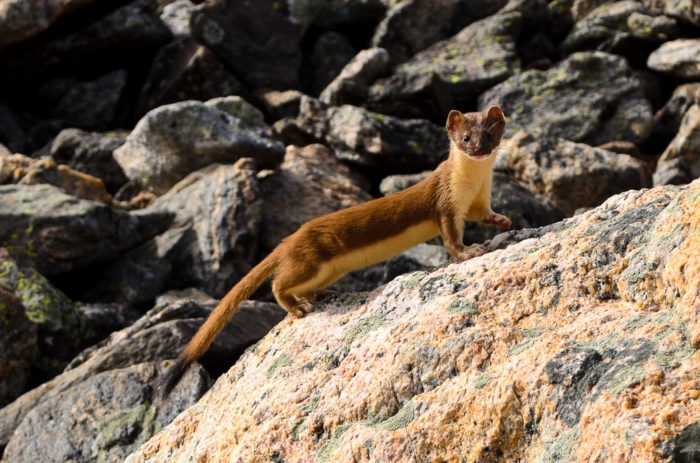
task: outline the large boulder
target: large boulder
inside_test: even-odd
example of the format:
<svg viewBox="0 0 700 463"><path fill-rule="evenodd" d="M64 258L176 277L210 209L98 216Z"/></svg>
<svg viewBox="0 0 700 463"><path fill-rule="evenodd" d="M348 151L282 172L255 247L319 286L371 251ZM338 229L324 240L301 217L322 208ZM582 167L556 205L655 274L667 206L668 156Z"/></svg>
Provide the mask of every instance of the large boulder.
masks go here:
<svg viewBox="0 0 700 463"><path fill-rule="evenodd" d="M100 399L90 398L92 413L104 417L118 410L126 410L135 406L148 408L156 399L150 384L164 359L174 358L191 338L217 302L195 291L183 294L167 294L160 298L154 307L132 325L114 333L108 338L78 355L60 375L27 392L0 410L0 445L12 449L10 455L45 455L41 461L64 461L65 455L52 456L41 442L64 439L70 447L81 447L98 439L102 431L99 426L80 429L74 414L85 413L73 403L83 393L91 396L96 376L109 393ZM157 409L179 407L173 414L165 413L159 421L164 426L185 406L197 400L208 386L210 374L217 375L229 367L244 349L267 333L287 313L273 303L246 302L201 360L208 370L198 366L185 376L168 401L158 403ZM113 389L123 387L124 369L148 373L140 378L134 377L139 394L136 400ZM60 426L32 426L41 419L48 407L54 414L62 416ZM125 443L134 446L139 444L137 437L149 438L137 431L134 435L123 435ZM116 450L102 448L108 461L118 460ZM95 460L92 454L79 455L75 461L86 462ZM37 432L50 437L46 439L37 439ZM148 430L152 434L161 426Z"/></svg>
<svg viewBox="0 0 700 463"><path fill-rule="evenodd" d="M90 3L94 0L61 0L48 3L39 8L29 0L8 0L0 3L0 50L32 37L45 30L59 18Z"/></svg>
<svg viewBox="0 0 700 463"><path fill-rule="evenodd" d="M545 229L512 232L500 243L510 247L432 272L417 272L398 278L380 290L360 298L352 294L321 306L315 313L275 329L237 362L194 407L190 408L128 458L126 462L187 460L248 461L413 461L417 455L426 460L461 461L603 461L613 455L617 462L659 461L674 455L676 445L684 445L700 415L700 402L696 400L700 339L700 238L698 234L700 181L687 186L628 192L611 198L601 207Z"/></svg>
<svg viewBox="0 0 700 463"><path fill-rule="evenodd" d="M113 152L115 158L131 181L157 194L162 194L188 174L213 163L231 163L243 157L253 157L261 167L272 167L281 160L285 147L273 138L265 126L248 124L245 120L217 107L217 101L206 103L194 101L186 101L158 107L146 114L127 137L126 143Z"/></svg>
<svg viewBox="0 0 700 463"><path fill-rule="evenodd" d="M623 140L639 144L646 139L651 129L652 117L651 105L644 93L643 83L631 70L622 57L600 52L577 52L546 71L532 69L519 74L483 93L479 98L479 108L483 110L493 105L499 104L509 119L506 129L506 137L522 129L533 132L537 131L569 140L597 145L612 141Z"/></svg>
<svg viewBox="0 0 700 463"><path fill-rule="evenodd" d="M660 11L647 8L635 0L625 0L606 4L597 8L575 24L573 29L561 44L562 51L568 54L575 51L594 49L625 56L628 62L643 66L649 53L661 43L678 37L683 32L678 20L670 16L663 15Z"/></svg>
<svg viewBox="0 0 700 463"><path fill-rule="evenodd" d="M377 81L370 89L369 106L378 112L403 116L442 119L452 108L464 106L475 100L479 93L508 78L520 70L520 62L515 50L515 40L522 28L522 16L520 12L513 11L496 15L474 22L452 37L430 46L396 68L390 77Z"/></svg>
<svg viewBox="0 0 700 463"><path fill-rule="evenodd" d="M610 196L631 189L637 189L651 185L651 181L643 163L628 155L615 153L602 149L538 133L531 134L522 131L503 142L499 148L500 154L494 165L494 169L508 173L535 193L548 199L570 215L574 214L577 209L597 206Z"/></svg>
<svg viewBox="0 0 700 463"><path fill-rule="evenodd" d="M147 240L167 227L170 217L164 214L144 213L128 213L94 201L82 200L70 195L51 185L1 185L0 190L0 221L3 225L0 229L0 242L17 258L30 263L42 274L50 276L80 269L114 259L123 252Z"/></svg>
<svg viewBox="0 0 700 463"><path fill-rule="evenodd" d="M700 39L679 39L664 43L649 56L647 63L648 67L657 71L667 73L683 79L700 79Z"/></svg>
<svg viewBox="0 0 700 463"><path fill-rule="evenodd" d="M214 0L203 5L191 16L192 35L201 43L214 52L224 65L232 71L236 78L252 89L260 87L268 87L281 90L299 87L299 74L302 58L300 46L301 34L299 26L292 22L281 10L278 2L271 0L262 0L254 2L242 2L222 0Z"/></svg>
<svg viewBox="0 0 700 463"><path fill-rule="evenodd" d="M677 134L659 159L653 177L654 185L677 184L686 183L700 177L700 105L694 104L685 114Z"/></svg>

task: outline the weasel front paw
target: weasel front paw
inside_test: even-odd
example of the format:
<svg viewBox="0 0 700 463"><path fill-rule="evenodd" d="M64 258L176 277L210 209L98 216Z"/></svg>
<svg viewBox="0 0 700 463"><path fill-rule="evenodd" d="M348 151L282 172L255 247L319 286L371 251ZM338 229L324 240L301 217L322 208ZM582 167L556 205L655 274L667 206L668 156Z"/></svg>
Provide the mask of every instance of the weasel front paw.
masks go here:
<svg viewBox="0 0 700 463"><path fill-rule="evenodd" d="M505 216L497 213L491 213L485 217L482 223L494 225L501 229L506 229L510 228L512 221Z"/></svg>
<svg viewBox="0 0 700 463"><path fill-rule="evenodd" d="M468 247L465 247L456 254L456 258L461 261L468 260L477 257L486 253L488 248L482 244L474 244Z"/></svg>

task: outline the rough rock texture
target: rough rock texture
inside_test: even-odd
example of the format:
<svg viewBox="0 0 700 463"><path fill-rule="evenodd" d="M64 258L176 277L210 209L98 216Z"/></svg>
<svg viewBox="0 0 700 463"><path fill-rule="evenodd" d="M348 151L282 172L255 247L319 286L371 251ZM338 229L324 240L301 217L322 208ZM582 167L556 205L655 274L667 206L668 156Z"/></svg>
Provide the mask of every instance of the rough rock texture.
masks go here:
<svg viewBox="0 0 700 463"><path fill-rule="evenodd" d="M18 453L20 447L37 447L29 441L29 433L14 434L15 429L24 425L25 416L31 415L29 421L38 419L34 410L43 412L48 407L54 413L63 415L68 421L72 413L82 413L73 407L73 400L61 400L65 393L75 397L71 390L76 387L91 394L95 392L94 378L104 372L117 371L117 377L106 381L105 387L113 387L108 384L119 380L120 370L141 364L136 370L146 368L149 372L160 360L174 357L191 337L217 302L195 294L173 295L161 297L155 307L129 327L114 333L107 339L78 355L63 373L23 395L11 404L0 410L0 445L14 447ZM227 368L248 346L261 337L276 323L284 317L285 312L273 303L245 303L202 360L212 373L218 374L222 368ZM197 369L185 377L165 406L169 407L173 404L188 404L199 398L206 387L207 375L203 370ZM64 422L65 426L47 426L42 432L48 433L45 442L51 442L78 424L74 422ZM151 390L142 384L138 386L143 393L141 405L146 407L155 400ZM82 430L93 440L99 436L99 429ZM115 405L104 407L111 413L119 409L123 410L131 407ZM66 461L59 459L42 459L34 461ZM47 452L42 447L28 452ZM88 457L75 461L95 461ZM175 415L171 415L164 424L170 421ZM152 429L148 432L154 433L158 429ZM147 382L153 377L150 372ZM139 442L129 441L135 446ZM76 427L72 433L79 432Z"/></svg>
<svg viewBox="0 0 700 463"><path fill-rule="evenodd" d="M420 117L443 118L451 108L475 100L479 93L511 76L520 69L520 62L515 50L515 37L519 36L523 16L517 11L489 17L471 24L449 39L437 43L418 53L410 60L397 67L393 75L374 84L370 91L370 107L379 112L407 117Z"/></svg>
<svg viewBox="0 0 700 463"><path fill-rule="evenodd" d="M153 63L143 87L141 98L138 105L138 114L143 114L152 109L162 105L185 100L194 100L205 101L223 95L239 94L243 89L242 83L232 75L209 49L197 43L190 37L184 37L163 47L154 59Z"/></svg>
<svg viewBox="0 0 700 463"><path fill-rule="evenodd" d="M636 0L626 0L605 4L592 11L580 21L576 23L573 29L562 43L560 48L567 53L587 49L595 49L625 56L630 63L643 64L648 54L661 43L677 37L682 33L678 20L672 17L663 15L660 11L646 8Z"/></svg>
<svg viewBox="0 0 700 463"><path fill-rule="evenodd" d="M5 156L0 155L0 184L9 183L15 183L24 185L49 184L57 187L69 194L78 198L109 203L111 202L111 196L107 191L102 181L96 177L76 171L65 165L57 165L53 160L42 160L38 161L20 154Z"/></svg>
<svg viewBox="0 0 700 463"><path fill-rule="evenodd" d="M670 99L666 102L662 108L658 110L654 117L654 127L645 146L648 147L649 152L656 154L661 153L665 150L670 142L675 136L687 111L695 104L700 105L700 82L698 83L685 84L676 87Z"/></svg>
<svg viewBox="0 0 700 463"><path fill-rule="evenodd" d="M348 167L337 160L330 149L321 145L310 145L303 148L288 146L284 161L276 172L263 175L260 181L260 190L265 202L263 213L263 222L260 237L260 244L263 256L279 244L282 239L295 231L298 227L312 218L363 202L371 198L364 189L367 181L350 171Z"/></svg>
<svg viewBox="0 0 700 463"><path fill-rule="evenodd" d="M299 44L301 36L299 27L281 13L274 0L261 0L253 2L231 2L223 0L215 0L202 6L192 16L191 22L193 34L197 41L208 47L247 86L254 88L263 86L282 90L299 86L299 70L301 63L301 55Z"/></svg>
<svg viewBox="0 0 700 463"><path fill-rule="evenodd" d="M643 0L644 3L650 7L655 8L660 8L667 14L679 17L686 21L700 27L700 9L694 0Z"/></svg>
<svg viewBox="0 0 700 463"><path fill-rule="evenodd" d="M0 5L0 51L8 46L31 37L45 30L61 16L92 2L94 0L61 0L45 2L38 6L30 0L5 0Z"/></svg>
<svg viewBox="0 0 700 463"><path fill-rule="evenodd" d="M338 108L332 108L328 114L328 132L325 139L335 151L336 156L341 160L360 166L374 173L378 172L408 173L434 167L444 158L449 146L444 127L432 123L422 119L403 119L384 115L348 105L344 105Z"/></svg>
<svg viewBox="0 0 700 463"><path fill-rule="evenodd" d="M20 395L31 381L42 380L55 375L83 346L83 341L86 337L86 325L74 303L33 268L21 262L16 261L5 248L0 247L0 291L2 295L0 303L0 312L4 347L0 366L5 391L2 396L2 404Z"/></svg>
<svg viewBox="0 0 700 463"><path fill-rule="evenodd" d="M232 162L243 157L253 157L261 167L270 167L280 161L284 151L283 145L272 138L264 127L250 126L240 119L207 103L187 101L163 106L151 111L142 118L127 138L126 143L114 151L114 156L129 179L157 194L162 194L188 174L209 164L220 162Z"/></svg>
<svg viewBox="0 0 700 463"><path fill-rule="evenodd" d="M506 136L511 135L520 129L531 131L540 130L546 134L594 145L616 140L623 140L641 144L651 131L652 118L651 105L644 95L642 81L633 74L623 58L602 52L579 52L573 54L547 71L531 70L521 73L483 93L479 99L479 108L483 110L494 104L500 104L509 118L506 128Z"/></svg>
<svg viewBox="0 0 700 463"><path fill-rule="evenodd" d="M320 94L319 100L329 105L359 104L367 98L370 84L387 71L389 62L389 55L385 49L377 47L363 50L354 57L327 86Z"/></svg>
<svg viewBox="0 0 700 463"><path fill-rule="evenodd" d="M675 184L686 183L700 177L700 105L694 104L686 113L683 119L679 130L675 137L659 159L656 170L653 175L654 185Z"/></svg>
<svg viewBox="0 0 700 463"><path fill-rule="evenodd" d="M71 86L58 103L54 113L56 118L70 122L75 127L87 127L94 130L105 130L116 122L118 107L121 102L128 76L126 70L117 70L92 81L82 82Z"/></svg>
<svg viewBox="0 0 700 463"><path fill-rule="evenodd" d="M700 39L680 39L675 41L666 42L651 54L648 59L647 64L650 68L661 72L665 72L684 79L700 79Z"/></svg>
<svg viewBox="0 0 700 463"><path fill-rule="evenodd" d="M38 75L73 66L82 67L104 55L114 57L126 55L132 58L148 51L155 50L166 43L171 37L168 29L160 20L156 11L158 5L156 0L137 0L118 8L86 27L73 29L70 34L60 36L55 40L46 43L39 41L29 47L20 47L9 51L0 63L0 82L19 82L25 79L35 79ZM28 7L30 2L22 0Z"/></svg>
<svg viewBox="0 0 700 463"><path fill-rule="evenodd" d="M698 368L700 360L700 258L700 207L700 180L687 186L628 192L610 199L597 209L551 227L501 235L500 246L530 236L504 249L430 273L420 271L397 279L379 291L360 297L353 295L319 306L315 314L278 326L214 385L198 403L179 416L171 425L127 458L126 462L215 461L432 461L663 461L678 452L700 416Z"/></svg>
<svg viewBox="0 0 700 463"><path fill-rule="evenodd" d="M73 169L101 179L109 192L113 194L128 181L122 169L113 157L113 151L125 143L127 133L123 131L117 131L102 133L88 132L78 129L65 129L58 134L51 144L49 154L52 159L60 164L64 164Z"/></svg>
<svg viewBox="0 0 700 463"><path fill-rule="evenodd" d="M115 258L121 252L147 240L167 227L168 215L150 213L130 214L93 201L81 200L66 194L57 188L49 185L0 185L0 221L3 225L0 229L0 244L8 249L14 256L30 263L42 274L50 276L77 269Z"/></svg>
<svg viewBox="0 0 700 463"><path fill-rule="evenodd" d="M37 323L31 323L20 300L4 282L5 278L0 277L0 309L2 325L0 340L0 407L10 402L25 391L31 375L31 366L38 356L38 346ZM0 253L5 250L0 248ZM0 254L0 259L4 259Z"/></svg>
<svg viewBox="0 0 700 463"><path fill-rule="evenodd" d="M499 147L499 155L494 165L495 169L508 173L535 193L547 198L571 216L579 208L597 206L610 196L631 189L638 189L650 185L651 182L642 162L627 155L614 153L598 148L540 134L532 134L521 131L503 142Z"/></svg>
<svg viewBox="0 0 700 463"><path fill-rule="evenodd" d="M391 7L382 21L378 26L372 39L372 45L386 48L393 64L404 62L420 51L440 40L447 38L476 20L481 19L494 13L505 4L507 0L448 0L444 1L422 0L407 0L399 2L391 2Z"/></svg>
<svg viewBox="0 0 700 463"><path fill-rule="evenodd" d="M106 461L115 462L122 461L126 456L156 433L182 411L194 403L193 399L207 388L209 379L199 366L187 373L189 390L178 390L166 402L157 402L154 391L150 383L156 376L159 369L167 368L167 364L163 366L147 363L97 374L45 401L27 414L15 432L4 453L4 461L27 462ZM36 429L41 429L45 438L42 445L33 445Z"/></svg>

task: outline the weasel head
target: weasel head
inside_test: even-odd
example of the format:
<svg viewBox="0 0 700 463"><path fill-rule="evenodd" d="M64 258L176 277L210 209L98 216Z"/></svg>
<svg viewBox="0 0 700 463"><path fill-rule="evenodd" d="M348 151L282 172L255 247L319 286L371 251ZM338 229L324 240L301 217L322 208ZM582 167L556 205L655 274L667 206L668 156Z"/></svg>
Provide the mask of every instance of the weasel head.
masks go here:
<svg viewBox="0 0 700 463"><path fill-rule="evenodd" d="M487 159L499 144L505 128L505 117L500 107L493 106L484 112L462 113L456 110L450 111L446 124L446 128L452 149L456 149L471 159L478 160Z"/></svg>

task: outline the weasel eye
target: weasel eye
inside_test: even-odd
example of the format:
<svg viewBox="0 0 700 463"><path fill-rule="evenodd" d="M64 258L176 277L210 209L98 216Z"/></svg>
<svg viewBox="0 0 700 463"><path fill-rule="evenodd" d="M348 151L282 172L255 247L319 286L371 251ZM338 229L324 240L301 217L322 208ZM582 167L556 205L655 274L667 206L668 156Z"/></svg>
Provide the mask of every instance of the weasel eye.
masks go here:
<svg viewBox="0 0 700 463"><path fill-rule="evenodd" d="M489 142L494 140L492 139L494 138L492 133L490 132L486 132L486 138Z"/></svg>
<svg viewBox="0 0 700 463"><path fill-rule="evenodd" d="M463 138L463 142L468 143L470 140L470 136L468 135L464 135Z"/></svg>

